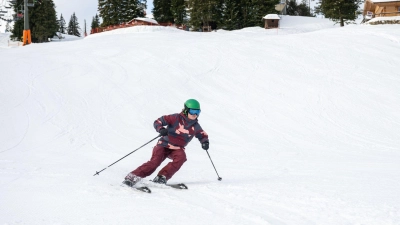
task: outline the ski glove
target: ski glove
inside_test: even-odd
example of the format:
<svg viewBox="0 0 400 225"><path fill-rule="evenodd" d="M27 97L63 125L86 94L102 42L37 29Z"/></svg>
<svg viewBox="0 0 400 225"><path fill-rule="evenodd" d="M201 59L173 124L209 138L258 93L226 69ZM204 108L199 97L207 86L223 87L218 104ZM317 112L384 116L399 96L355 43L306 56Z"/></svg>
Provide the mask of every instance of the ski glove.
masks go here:
<svg viewBox="0 0 400 225"><path fill-rule="evenodd" d="M164 128L161 128L159 131L160 135L163 136L167 136L168 134L168 130Z"/></svg>
<svg viewBox="0 0 400 225"><path fill-rule="evenodd" d="M204 150L208 150L209 148L209 142L204 142L203 144L202 142L202 147Z"/></svg>

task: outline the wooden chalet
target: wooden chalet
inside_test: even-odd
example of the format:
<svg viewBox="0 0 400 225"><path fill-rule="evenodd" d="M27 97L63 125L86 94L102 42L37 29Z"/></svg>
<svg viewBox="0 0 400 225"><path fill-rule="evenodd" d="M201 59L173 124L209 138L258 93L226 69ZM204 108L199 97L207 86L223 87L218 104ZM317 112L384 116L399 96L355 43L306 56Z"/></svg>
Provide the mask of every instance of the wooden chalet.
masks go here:
<svg viewBox="0 0 400 225"><path fill-rule="evenodd" d="M264 17L263 16L264 24L265 24L264 27L266 29L278 28L279 27L279 23L280 17L276 14L269 14Z"/></svg>
<svg viewBox="0 0 400 225"><path fill-rule="evenodd" d="M364 5L363 15L364 17L364 22L369 20L373 18L382 17L391 17L400 16L400 0L365 0Z"/></svg>

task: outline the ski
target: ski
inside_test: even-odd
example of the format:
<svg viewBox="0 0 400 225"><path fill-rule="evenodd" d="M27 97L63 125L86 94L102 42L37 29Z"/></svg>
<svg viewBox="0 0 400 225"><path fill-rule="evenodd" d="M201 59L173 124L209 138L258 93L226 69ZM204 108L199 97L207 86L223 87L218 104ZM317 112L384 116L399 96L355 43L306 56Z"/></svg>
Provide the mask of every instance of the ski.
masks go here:
<svg viewBox="0 0 400 225"><path fill-rule="evenodd" d="M137 190L147 193L151 193L151 191L148 187L144 186L145 187L132 187L135 188Z"/></svg>
<svg viewBox="0 0 400 225"><path fill-rule="evenodd" d="M188 189L188 188L184 183L172 184L162 184L155 182L152 180L149 181L152 182L155 187L160 187L165 186L177 189Z"/></svg>
<svg viewBox="0 0 400 225"><path fill-rule="evenodd" d="M125 181L123 181L121 186L129 187L130 188L143 192L147 193L151 193L151 189L145 186L139 187L132 187L126 184Z"/></svg>
<svg viewBox="0 0 400 225"><path fill-rule="evenodd" d="M176 189L188 189L188 187L183 183L180 183L176 184L167 184L165 185Z"/></svg>

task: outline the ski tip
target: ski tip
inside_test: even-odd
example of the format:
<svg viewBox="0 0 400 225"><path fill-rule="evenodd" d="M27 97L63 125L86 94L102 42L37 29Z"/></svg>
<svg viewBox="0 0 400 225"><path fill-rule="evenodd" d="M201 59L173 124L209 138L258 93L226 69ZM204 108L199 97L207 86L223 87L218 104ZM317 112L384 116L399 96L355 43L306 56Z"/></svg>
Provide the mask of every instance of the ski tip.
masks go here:
<svg viewBox="0 0 400 225"><path fill-rule="evenodd" d="M188 188L185 184L182 183L178 185L183 189L188 189Z"/></svg>
<svg viewBox="0 0 400 225"><path fill-rule="evenodd" d="M151 193L151 190L147 187L137 187L136 189L143 192L147 193Z"/></svg>
<svg viewBox="0 0 400 225"><path fill-rule="evenodd" d="M166 185L177 189L188 189L188 188L184 183L181 183L177 184L172 184L170 185L168 184Z"/></svg>

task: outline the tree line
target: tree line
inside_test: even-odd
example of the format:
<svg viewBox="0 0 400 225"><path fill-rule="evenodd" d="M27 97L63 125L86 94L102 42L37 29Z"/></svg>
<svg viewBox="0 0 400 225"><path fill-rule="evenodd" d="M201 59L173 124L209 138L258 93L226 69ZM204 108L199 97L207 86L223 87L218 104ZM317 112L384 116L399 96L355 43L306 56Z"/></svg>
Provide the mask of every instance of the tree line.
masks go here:
<svg viewBox="0 0 400 225"><path fill-rule="evenodd" d="M172 23L180 25L184 24L191 27L195 30L201 29L204 26L210 26L214 29L219 28L230 30L240 29L245 27L258 26L263 26L262 17L269 13L277 13L274 6L279 3L279 0L153 0L154 7L152 11L154 19L160 23ZM127 22L137 17L145 17L146 1L142 0L98 0L98 5L99 15L102 19L100 26L116 25Z"/></svg>
<svg viewBox="0 0 400 225"><path fill-rule="evenodd" d="M147 0L98 0L98 7L99 15L102 19L101 26L116 25L128 22L133 19L137 17L144 17L146 13ZM95 25L92 21L92 25Z"/></svg>
<svg viewBox="0 0 400 225"><path fill-rule="evenodd" d="M40 1L35 1L34 7L29 7L29 26L31 33L32 42L37 43L48 42L49 38L53 38L56 34L58 32L62 34L67 34L76 36L81 37L81 29L78 22L78 19L75 14L71 15L68 25L66 23L62 13L59 20L57 17L55 7L53 0L42 0ZM19 20L15 21L11 37L16 40L20 40L23 34L24 26L24 18L20 18ZM14 10L15 14L22 14L25 12L23 10L24 0L17 0L13 5Z"/></svg>
<svg viewBox="0 0 400 225"><path fill-rule="evenodd" d="M153 0L154 7L152 11L155 20L162 23L166 23L185 24L191 27L195 30L199 29L203 26L212 26L213 29L221 29L232 30L255 26L263 26L262 17L268 14L278 13L275 9L275 5L281 2L280 0ZM322 15L344 26L344 23L350 23L355 20L360 13L358 9L362 0L320 0L313 13L309 4L307 4L307 0L303 0L299 3L295 0L285 0L286 4L285 14L297 16L314 16L317 14Z"/></svg>
<svg viewBox="0 0 400 225"><path fill-rule="evenodd" d="M191 27L195 30L199 30L204 26L210 26L214 29L221 29L232 30L255 26L263 26L262 18L269 13L278 13L275 9L275 5L279 3L279 0L185 0L154 0L153 3L154 7L152 11L155 20L159 22L166 23L185 24Z"/></svg>
<svg viewBox="0 0 400 225"><path fill-rule="evenodd" d="M309 5L307 4L307 0L302 0L302 1L299 5L296 0L290 0L287 2L286 11L287 15L300 16L314 16Z"/></svg>
<svg viewBox="0 0 400 225"><path fill-rule="evenodd" d="M276 13L275 6L281 0L153 0L154 7L152 11L154 19L160 23L172 23L180 25L184 24L190 27L194 30L201 30L203 26L208 26L214 29L221 29L232 30L241 29L245 27L263 26L262 18L267 14ZM33 42L46 42L57 33L73 35L80 37L82 32L75 12L71 17L67 25L62 14L58 20L53 0L42 0L35 1L35 5L29 9L29 24ZM146 16L146 8L147 0L98 0L98 7L99 15L96 14L92 19L91 28L92 29L102 26L115 25L127 22L137 17L142 17ZM358 10L361 0L319 0L318 6L314 9L314 13L324 15L343 26L346 23L350 23L355 20L360 13ZM286 0L287 4L286 11L288 15L310 16L314 16L311 11L305 0L298 4L296 0ZM12 38L20 40L23 34L24 22L23 18L16 21L12 30ZM16 14L23 13L22 8L24 0L16 0L13 7ZM85 20L84 33L86 33L86 22Z"/></svg>

